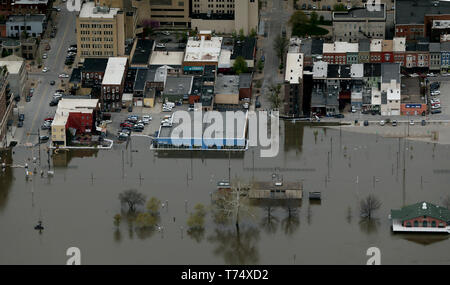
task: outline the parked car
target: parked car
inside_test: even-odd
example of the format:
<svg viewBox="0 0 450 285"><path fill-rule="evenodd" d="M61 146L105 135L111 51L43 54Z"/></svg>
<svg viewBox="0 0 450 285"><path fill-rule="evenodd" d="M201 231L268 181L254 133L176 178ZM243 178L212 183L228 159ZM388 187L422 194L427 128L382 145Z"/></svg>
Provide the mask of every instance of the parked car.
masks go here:
<svg viewBox="0 0 450 285"><path fill-rule="evenodd" d="M47 59L48 56L47 53L44 53L42 56L43 59Z"/></svg>
<svg viewBox="0 0 450 285"><path fill-rule="evenodd" d="M69 78L69 75L64 73L61 74L60 73L58 77L61 78Z"/></svg>
<svg viewBox="0 0 450 285"><path fill-rule="evenodd" d="M422 120L421 123L422 126L425 126L426 125L426 121L424 120Z"/></svg>
<svg viewBox="0 0 450 285"><path fill-rule="evenodd" d="M433 109L435 110L431 110L430 114L431 113L432 114L436 114L441 113L443 112L439 109Z"/></svg>
<svg viewBox="0 0 450 285"><path fill-rule="evenodd" d="M47 71L48 73L49 69L48 67L44 67L42 70L42 72L46 73Z"/></svg>
<svg viewBox="0 0 450 285"><path fill-rule="evenodd" d="M152 117L148 115L144 115L142 118L142 122L143 120L144 124L148 124L151 120L152 122Z"/></svg>
<svg viewBox="0 0 450 285"><path fill-rule="evenodd" d="M440 90L434 90L436 91L432 91L430 92L432 96L440 95Z"/></svg>
<svg viewBox="0 0 450 285"><path fill-rule="evenodd" d="M415 125L414 120L410 120L409 124L412 125L414 125L414 123Z"/></svg>
<svg viewBox="0 0 450 285"><path fill-rule="evenodd" d="M50 80L50 85L55 85L55 81L53 79L51 82Z"/></svg>
<svg viewBox="0 0 450 285"><path fill-rule="evenodd" d="M165 48L166 46L166 45L162 43L158 43L157 45L156 43L156 48Z"/></svg>
<svg viewBox="0 0 450 285"><path fill-rule="evenodd" d="M383 120L380 121L380 126L384 126L385 125L385 121Z"/></svg>
<svg viewBox="0 0 450 285"><path fill-rule="evenodd" d="M342 114L337 114L333 117L338 118L343 118L346 117Z"/></svg>
<svg viewBox="0 0 450 285"><path fill-rule="evenodd" d="M25 117L25 115L23 114L19 114L19 121L24 121Z"/></svg>
<svg viewBox="0 0 450 285"><path fill-rule="evenodd" d="M18 129L19 128L23 127L23 121L19 121L17 125Z"/></svg>
<svg viewBox="0 0 450 285"><path fill-rule="evenodd" d="M121 128L125 127L129 127L129 128L133 127L133 124L132 124L128 122L124 122L120 124L120 127L123 127Z"/></svg>
<svg viewBox="0 0 450 285"><path fill-rule="evenodd" d="M26 102L30 102L31 101L31 97L30 96L26 96Z"/></svg>
<svg viewBox="0 0 450 285"><path fill-rule="evenodd" d="M365 120L364 122L364 126L369 126L369 124L368 120Z"/></svg>
<svg viewBox="0 0 450 285"><path fill-rule="evenodd" d="M133 107L130 105L128 108L128 112L132 112L133 111Z"/></svg>
<svg viewBox="0 0 450 285"><path fill-rule="evenodd" d="M42 142L48 141L49 140L49 136L45 135L43 135L39 137L39 141Z"/></svg>
<svg viewBox="0 0 450 285"><path fill-rule="evenodd" d="M51 100L52 101L48 104L51 106L57 106L59 101L58 99L55 99Z"/></svg>
<svg viewBox="0 0 450 285"><path fill-rule="evenodd" d="M162 34L168 36L170 35L170 32L166 31L162 31Z"/></svg>
<svg viewBox="0 0 450 285"><path fill-rule="evenodd" d="M392 122L392 126L397 126L397 120L393 120Z"/></svg>

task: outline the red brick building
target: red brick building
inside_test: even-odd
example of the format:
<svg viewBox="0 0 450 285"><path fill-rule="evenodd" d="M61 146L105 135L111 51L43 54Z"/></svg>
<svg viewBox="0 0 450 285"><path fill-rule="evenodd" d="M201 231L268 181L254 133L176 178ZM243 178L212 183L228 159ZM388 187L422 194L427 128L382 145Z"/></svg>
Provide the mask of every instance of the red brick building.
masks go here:
<svg viewBox="0 0 450 285"><path fill-rule="evenodd" d="M13 0L1 0L0 3L0 15L5 15L3 16L11 15L12 13L12 5Z"/></svg>
<svg viewBox="0 0 450 285"><path fill-rule="evenodd" d="M51 13L52 5L52 0L11 0L12 14L18 15L35 14L43 14L47 15Z"/></svg>

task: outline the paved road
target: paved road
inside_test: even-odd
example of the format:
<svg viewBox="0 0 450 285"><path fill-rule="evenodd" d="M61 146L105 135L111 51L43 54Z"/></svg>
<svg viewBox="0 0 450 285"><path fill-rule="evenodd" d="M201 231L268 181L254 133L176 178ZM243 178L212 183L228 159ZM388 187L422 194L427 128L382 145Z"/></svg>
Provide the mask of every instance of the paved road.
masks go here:
<svg viewBox="0 0 450 285"><path fill-rule="evenodd" d="M30 102L21 101L19 105L19 112L25 114L25 120L22 128L13 128L14 135L14 139L22 144L29 143L37 144L38 138L37 133L44 119L49 116L53 117L57 107L50 107L49 104L55 91L59 89L58 84L61 80L57 77L61 73L66 72L64 63L67 49L70 45L76 43L75 27L75 13L67 11L64 3L59 6L62 10L56 18L58 30L57 29L56 37L50 40L51 50L47 51L48 58L43 60L42 64L50 69L47 73L37 72L29 73L29 79L33 79L38 82ZM53 79L56 83L53 87L48 83ZM47 134L47 131L41 131L41 135Z"/></svg>
<svg viewBox="0 0 450 285"><path fill-rule="evenodd" d="M264 73L264 78L262 86L262 95L259 99L261 103L262 109L271 108L271 104L268 100L268 87L274 84L284 82L278 71L280 62L273 48L273 44L276 37L282 33L282 28L284 25L288 29L287 23L292 13L292 5L291 1L278 0L268 1L267 9L264 9L261 13L261 17L266 20L267 37L263 40L262 47L265 58ZM289 31L287 31L287 35L289 36Z"/></svg>

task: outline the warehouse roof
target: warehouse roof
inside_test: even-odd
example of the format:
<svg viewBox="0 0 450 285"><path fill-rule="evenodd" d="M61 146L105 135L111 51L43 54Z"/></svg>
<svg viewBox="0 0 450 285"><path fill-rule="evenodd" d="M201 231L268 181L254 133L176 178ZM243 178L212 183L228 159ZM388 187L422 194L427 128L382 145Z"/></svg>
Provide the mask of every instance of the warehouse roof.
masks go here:
<svg viewBox="0 0 450 285"><path fill-rule="evenodd" d="M127 58L125 57L111 57L108 59L108 63L107 65L102 83L102 85L119 85L123 82L122 81L125 71L127 62Z"/></svg>

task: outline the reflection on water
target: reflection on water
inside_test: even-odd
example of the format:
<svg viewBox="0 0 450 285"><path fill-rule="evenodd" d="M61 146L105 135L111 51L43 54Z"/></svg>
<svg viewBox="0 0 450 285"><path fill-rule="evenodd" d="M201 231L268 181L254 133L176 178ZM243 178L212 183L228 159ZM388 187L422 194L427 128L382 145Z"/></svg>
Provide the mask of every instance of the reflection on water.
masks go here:
<svg viewBox="0 0 450 285"><path fill-rule="evenodd" d="M239 227L227 227L219 226L215 228L212 235L208 236L208 241L214 245L213 253L217 256L221 256L226 264L255 264L259 263L259 256L258 243L260 231L256 227L248 225L242 225Z"/></svg>
<svg viewBox="0 0 450 285"><path fill-rule="evenodd" d="M59 152L50 158L55 170L52 178L35 176L26 181L23 168L8 168L0 174L0 235L5 245L0 256L0 264L17 263L40 263L65 264L64 253L69 246L78 246L85 253L83 263L204 264L224 263L229 264L281 264L292 263L292 255L297 263L362 263L368 247L375 245L382 249L383 263L409 263L419 260L423 263L448 263L448 235L392 235L388 215L391 210L423 200L438 204L448 194L450 146L384 138L313 127L297 123L281 124L280 154L273 158L261 158L257 147L244 152L154 152L149 150L148 140L137 138L130 144L115 145L111 151L100 150ZM234 215L227 216L213 207L212 194L216 189L218 181L229 177L247 181L269 181L275 171L287 182L303 181L304 199L299 201L251 201L241 209L238 227ZM141 227L136 222L136 217L123 211L117 198L123 190L133 188L149 197L156 197L170 206L161 210L157 226ZM38 170L47 168L47 157L44 151L41 164L32 162L33 152L29 148L15 147L14 152L0 152L10 163L23 165L25 161ZM361 222L358 210L360 199L374 193L383 203L376 213L376 219ZM204 227L195 230L187 228L187 220L198 202L208 206ZM319 191L323 194L321 203L307 200L308 191ZM39 236L33 228L42 214L45 227L43 234ZM118 212L123 216L119 225L114 224L114 217ZM424 250L422 244L433 244Z"/></svg>
<svg viewBox="0 0 450 285"><path fill-rule="evenodd" d="M5 165L11 165L13 160L12 159L12 149L3 149L5 150L0 150L0 212L4 208L6 204L8 199L8 195L12 184L13 176L12 172L12 168L8 167L7 166L4 170L2 167L2 163L5 163Z"/></svg>

